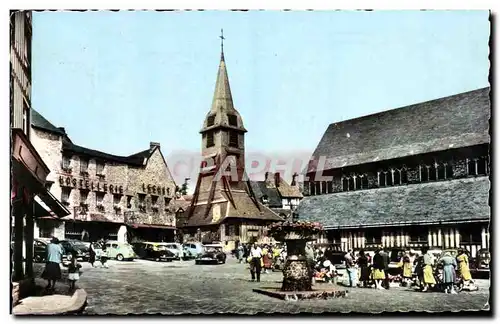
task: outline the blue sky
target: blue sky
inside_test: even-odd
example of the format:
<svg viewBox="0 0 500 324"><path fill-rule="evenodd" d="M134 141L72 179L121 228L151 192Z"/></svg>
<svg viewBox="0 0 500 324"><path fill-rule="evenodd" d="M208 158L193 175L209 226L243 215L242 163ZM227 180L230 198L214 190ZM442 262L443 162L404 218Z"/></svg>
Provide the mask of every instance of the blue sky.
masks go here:
<svg viewBox="0 0 500 324"><path fill-rule="evenodd" d="M32 106L57 126L63 126L76 144L119 155L129 155L148 147L150 141L159 141L166 156L179 151L199 152L201 143L199 131L206 113L210 108L220 56L219 29L224 28L226 61L235 105L242 116L248 132L245 139L247 151L311 154L330 123L488 86L489 21L487 11L413 11L235 12L210 12L34 12Z"/></svg>

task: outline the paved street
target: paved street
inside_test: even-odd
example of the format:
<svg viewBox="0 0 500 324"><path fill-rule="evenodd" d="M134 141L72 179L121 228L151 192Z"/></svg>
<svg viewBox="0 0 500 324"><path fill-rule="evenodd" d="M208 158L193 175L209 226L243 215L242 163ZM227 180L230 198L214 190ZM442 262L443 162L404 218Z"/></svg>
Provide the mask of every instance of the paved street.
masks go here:
<svg viewBox="0 0 500 324"><path fill-rule="evenodd" d="M406 288L393 288L387 292L373 289L349 288L349 297L325 300L286 302L252 292L252 288L259 287L280 286L281 273L263 274L261 283L250 283L247 265L236 263L233 258L228 258L228 263L223 265L194 265L194 261L163 263L141 260L130 262L110 261L110 268L90 268L86 262L83 268L83 274L78 284L88 292L88 303L86 314L109 314L154 313L172 314L189 313L193 314L226 313L254 314L260 312L282 312L287 313L310 312L346 312L351 311L368 312L421 310L432 311L475 310L484 309L488 302L489 293L487 280L477 280L480 290L476 292L463 292L457 295L448 295L440 293L422 293L411 291Z"/></svg>

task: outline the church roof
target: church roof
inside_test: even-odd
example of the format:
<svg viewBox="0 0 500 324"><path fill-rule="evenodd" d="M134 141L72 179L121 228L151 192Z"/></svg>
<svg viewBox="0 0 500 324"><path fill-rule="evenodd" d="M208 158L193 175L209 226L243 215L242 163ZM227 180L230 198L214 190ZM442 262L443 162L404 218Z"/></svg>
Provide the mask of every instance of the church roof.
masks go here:
<svg viewBox="0 0 500 324"><path fill-rule="evenodd" d="M490 107L489 88L480 89L408 106L354 119L330 124L319 143L308 166L308 171L333 169L420 154L456 148L476 145L490 142L489 131ZM320 157L326 157L326 163L324 167L314 165Z"/></svg>
<svg viewBox="0 0 500 324"><path fill-rule="evenodd" d="M449 180L427 183L368 190L364 190L306 197L302 200L297 210L300 220L319 222L327 229L395 226L421 224L453 223L471 221L488 221L490 217L489 197L490 183L488 177L479 177L454 180Z"/></svg>

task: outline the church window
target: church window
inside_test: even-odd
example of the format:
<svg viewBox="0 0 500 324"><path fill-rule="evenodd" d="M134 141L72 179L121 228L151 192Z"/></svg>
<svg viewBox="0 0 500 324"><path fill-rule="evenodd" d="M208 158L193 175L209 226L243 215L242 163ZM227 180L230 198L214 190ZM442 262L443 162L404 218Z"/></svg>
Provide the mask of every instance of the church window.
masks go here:
<svg viewBox="0 0 500 324"><path fill-rule="evenodd" d="M215 145L214 142L214 134L213 132L209 132L208 134L207 132L207 145L206 143L207 148L212 147Z"/></svg>
<svg viewBox="0 0 500 324"><path fill-rule="evenodd" d="M234 147L238 147L238 134L236 132L232 132L232 130L229 134L229 146Z"/></svg>
<svg viewBox="0 0 500 324"><path fill-rule="evenodd" d="M207 127L213 126L215 121L215 116L213 115L209 116L208 115L207 122Z"/></svg>
<svg viewBox="0 0 500 324"><path fill-rule="evenodd" d="M237 117L235 115L229 114L227 115L228 119L228 122L230 126L235 126L235 127L239 126L237 124Z"/></svg>

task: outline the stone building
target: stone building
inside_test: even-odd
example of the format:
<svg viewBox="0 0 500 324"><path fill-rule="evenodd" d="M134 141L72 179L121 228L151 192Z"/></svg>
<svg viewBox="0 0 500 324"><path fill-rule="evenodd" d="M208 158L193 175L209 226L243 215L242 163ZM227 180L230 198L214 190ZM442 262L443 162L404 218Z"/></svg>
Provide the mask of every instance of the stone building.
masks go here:
<svg viewBox="0 0 500 324"><path fill-rule="evenodd" d="M342 249L358 248L372 249L377 246L417 248L425 245L436 249L466 247L474 257L478 249L489 248L490 190L490 165L489 160L490 138L489 132L490 110L489 87L341 122L330 125L316 148L307 171L308 180L305 184L305 197L298 208L299 218L323 223L327 230L327 237L330 242L340 245ZM326 177L321 179L314 175Z"/></svg>
<svg viewBox="0 0 500 324"><path fill-rule="evenodd" d="M270 209L259 202L253 191L244 169L245 163L245 153L244 138L246 130L239 112L234 108L224 56L222 52L211 109L207 115L200 133L202 134L202 154L203 158L194 194L188 211L178 221L178 226L182 226L184 236L184 240L196 240L208 242L218 241L223 243L227 250L232 250L239 241L243 243L257 240L265 236L266 227L270 223L283 220Z"/></svg>
<svg viewBox="0 0 500 324"><path fill-rule="evenodd" d="M33 110L32 127L33 143L38 149L42 157L53 171L48 176L50 191L70 209L71 215L62 221L48 217L37 222L37 235L44 237L55 235L60 238L67 238L88 240L111 239L122 241L142 240L161 241L173 241L175 237L175 214L178 210L176 195L176 185L169 170L158 143L151 142L148 149L129 156L117 156L79 146L73 143L63 128L57 128L37 112Z"/></svg>
<svg viewBox="0 0 500 324"><path fill-rule="evenodd" d="M10 11L10 17L10 123L12 144L11 157L11 239L12 277L12 305L16 304L19 299L31 293L34 284L33 268L34 223L36 218L51 215L55 217L62 217L70 213L45 187L46 179L50 171L31 142L30 124L31 108L31 58L32 18L31 11Z"/></svg>
<svg viewBox="0 0 500 324"><path fill-rule="evenodd" d="M293 214L298 206L303 196L299 187L299 184L297 180L298 175L294 173L291 184L289 184L282 178L278 172L273 174L266 172L264 181L251 181L251 184L253 191L260 202L275 212L284 219L293 220Z"/></svg>

